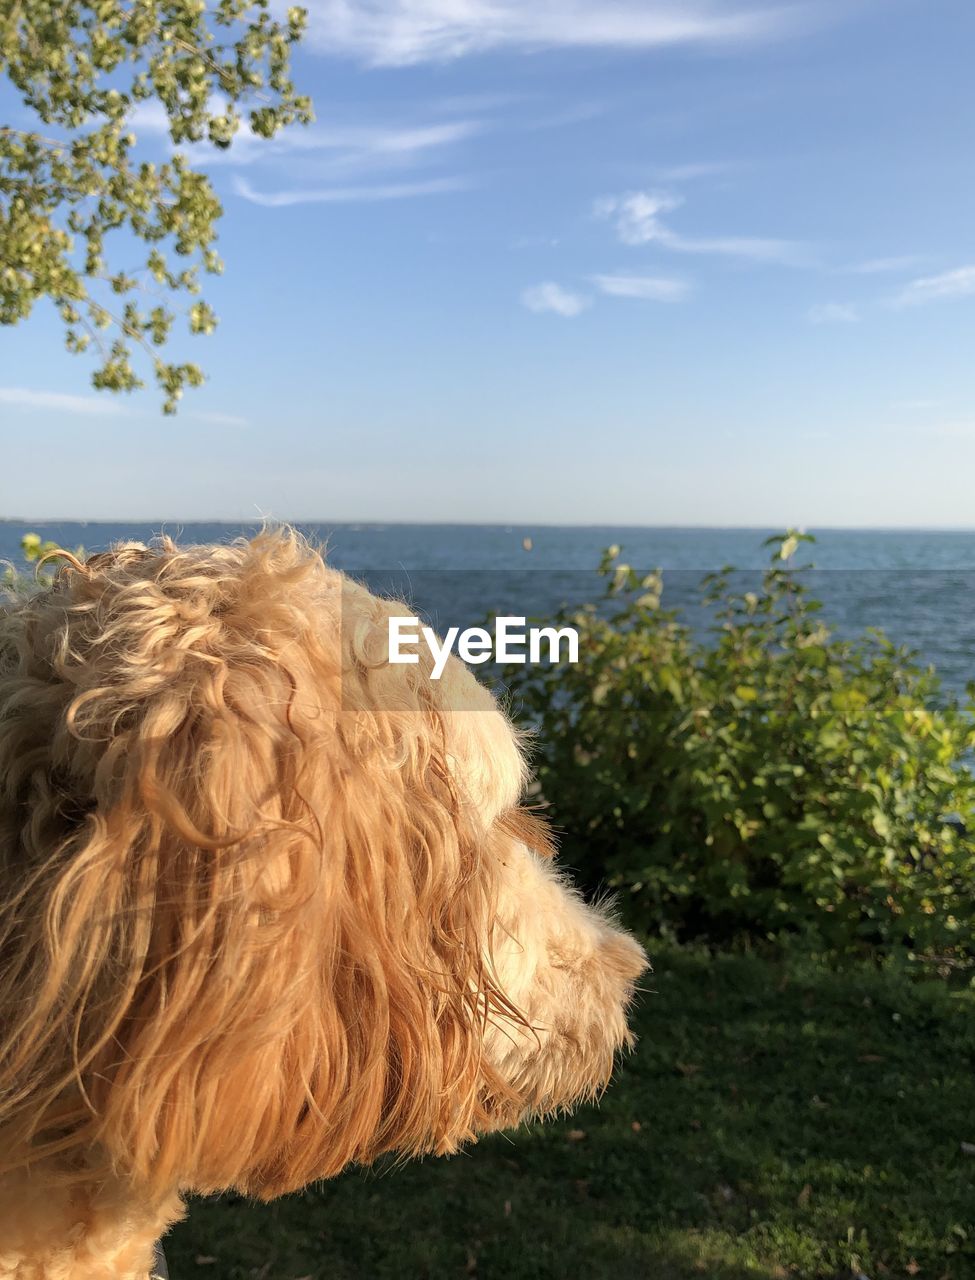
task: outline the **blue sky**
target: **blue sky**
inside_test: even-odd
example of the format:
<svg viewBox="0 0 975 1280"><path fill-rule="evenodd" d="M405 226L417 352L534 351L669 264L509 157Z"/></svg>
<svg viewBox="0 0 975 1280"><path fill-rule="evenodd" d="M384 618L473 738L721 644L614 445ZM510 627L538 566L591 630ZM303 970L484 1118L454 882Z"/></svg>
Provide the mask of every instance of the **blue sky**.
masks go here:
<svg viewBox="0 0 975 1280"><path fill-rule="evenodd" d="M316 4L296 78L315 100L317 123L268 145L244 138L210 171L226 208L220 243L228 271L206 291L222 319L216 335L184 344L210 375L173 421L160 417L151 394L117 400L90 391L87 359L64 354L56 319L44 310L0 338L0 421L4 438L0 512L29 517L180 519L229 518L757 525L975 525L975 90L970 72L975 20L970 0L831 0L770 6L757 0L532 0L329 0ZM166 146L151 111L137 121L146 148Z"/></svg>

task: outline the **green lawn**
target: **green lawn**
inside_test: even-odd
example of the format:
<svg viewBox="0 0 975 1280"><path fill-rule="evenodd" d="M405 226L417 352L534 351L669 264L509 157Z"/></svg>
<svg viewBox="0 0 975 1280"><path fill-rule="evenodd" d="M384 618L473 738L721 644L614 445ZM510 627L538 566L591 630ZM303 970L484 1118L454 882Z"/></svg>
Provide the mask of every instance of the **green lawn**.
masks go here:
<svg viewBox="0 0 975 1280"><path fill-rule="evenodd" d="M965 1155L961 1143L975 1143L975 992L862 968L831 973L808 962L657 949L654 975L635 1018L642 1041L599 1106L582 1109L571 1120L493 1137L460 1156L381 1171L358 1171L270 1206L250 1205L235 1197L193 1202L189 1217L165 1242L174 1279L253 1280L403 1280L473 1276L483 1280L658 1280L857 1276L961 1280L975 1277L975 1155Z"/></svg>

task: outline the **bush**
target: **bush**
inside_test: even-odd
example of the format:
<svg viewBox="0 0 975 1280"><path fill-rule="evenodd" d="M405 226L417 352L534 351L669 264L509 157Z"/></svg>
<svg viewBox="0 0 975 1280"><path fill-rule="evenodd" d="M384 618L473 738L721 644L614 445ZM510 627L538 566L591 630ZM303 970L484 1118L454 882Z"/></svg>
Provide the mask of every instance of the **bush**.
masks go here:
<svg viewBox="0 0 975 1280"><path fill-rule="evenodd" d="M520 666L503 670L516 716L538 731L536 758L539 790L562 837L563 856L588 882L618 889L624 912L636 926L718 941L799 934L836 952L872 947L962 959L972 957L975 867L975 781L966 760L975 742L975 684L965 705L943 696L936 674L874 630L854 642L837 638L825 624L791 560L804 535L790 533L771 540L772 560L756 592L734 590L728 568L703 579L702 592L715 620L709 635L697 639L676 612L661 607L662 574L640 575L619 561L619 548L609 548L598 570L608 581L603 604L562 611L557 622L580 629L580 662L573 666Z"/></svg>
<svg viewBox="0 0 975 1280"><path fill-rule="evenodd" d="M32 532L23 535L21 539L21 552L26 566L34 566L33 571L21 569L7 562L0 562L0 589L10 593L27 591L34 588L50 586L54 578L54 567L42 567L63 548L57 542L42 539L38 534ZM78 559L83 560L86 554L83 547L78 547L72 554Z"/></svg>

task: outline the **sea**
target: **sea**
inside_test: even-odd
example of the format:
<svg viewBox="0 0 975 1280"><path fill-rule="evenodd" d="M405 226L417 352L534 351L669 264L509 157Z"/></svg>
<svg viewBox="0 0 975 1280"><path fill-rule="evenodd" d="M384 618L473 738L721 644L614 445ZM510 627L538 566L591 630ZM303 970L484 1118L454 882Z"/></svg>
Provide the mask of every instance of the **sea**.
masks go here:
<svg viewBox="0 0 975 1280"><path fill-rule="evenodd" d="M439 630L477 625L492 613L545 621L563 604L578 605L601 597L605 583L596 572L603 550L618 545L621 560L643 572L663 571L662 607L677 609L695 630L706 633L715 620L701 602L701 581L706 574L731 566L735 590L755 589L773 551L765 542L782 529L599 526L299 523L297 527L325 548L329 561L379 592L407 601L412 611ZM809 530L816 541L802 544L793 559L809 592L823 603L821 618L841 636L854 637L873 627L937 670L946 692L962 695L975 676L975 530ZM147 542L163 533L182 543L222 541L254 533L255 524L144 522L122 523L0 520L0 559L21 565L20 539L31 531L70 550L102 551L119 540Z"/></svg>

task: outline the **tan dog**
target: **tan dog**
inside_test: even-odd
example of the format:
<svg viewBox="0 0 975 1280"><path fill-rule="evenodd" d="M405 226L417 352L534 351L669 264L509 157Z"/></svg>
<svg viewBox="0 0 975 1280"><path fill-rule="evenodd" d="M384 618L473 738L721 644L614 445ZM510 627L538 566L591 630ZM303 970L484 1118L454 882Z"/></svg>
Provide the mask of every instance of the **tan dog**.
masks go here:
<svg viewBox="0 0 975 1280"><path fill-rule="evenodd" d="M637 943L573 894L550 863L544 827L518 807L526 772L516 736L491 697L454 658L440 682L429 680L429 665L390 666L385 655L389 605L337 573L288 529L226 546L129 545L61 568L55 586L0 610L0 1276L20 1280L146 1280L156 1239L182 1214L182 1194L235 1188L266 1200L385 1153L452 1152L475 1135L566 1107L607 1084L617 1050L629 1042L624 1012L646 958Z"/></svg>

